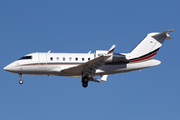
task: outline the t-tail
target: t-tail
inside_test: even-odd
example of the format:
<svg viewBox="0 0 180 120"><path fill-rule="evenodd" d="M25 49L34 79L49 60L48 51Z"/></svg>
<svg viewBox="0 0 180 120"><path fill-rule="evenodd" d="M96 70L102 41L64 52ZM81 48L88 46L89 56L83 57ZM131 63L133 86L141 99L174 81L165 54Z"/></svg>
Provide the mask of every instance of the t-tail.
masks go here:
<svg viewBox="0 0 180 120"><path fill-rule="evenodd" d="M171 39L168 34L169 33L175 30L170 30L160 33L150 33L135 47L130 53L126 54L126 60L127 58L130 62L140 62L148 60L153 59L162 45L165 40L170 39Z"/></svg>

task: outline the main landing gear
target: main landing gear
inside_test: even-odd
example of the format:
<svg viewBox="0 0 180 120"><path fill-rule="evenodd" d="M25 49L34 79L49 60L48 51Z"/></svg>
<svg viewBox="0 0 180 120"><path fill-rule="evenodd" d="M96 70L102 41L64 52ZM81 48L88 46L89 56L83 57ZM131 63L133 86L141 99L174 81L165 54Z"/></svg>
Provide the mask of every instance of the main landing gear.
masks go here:
<svg viewBox="0 0 180 120"><path fill-rule="evenodd" d="M23 74L19 74L20 79L19 84L23 84L22 75Z"/></svg>
<svg viewBox="0 0 180 120"><path fill-rule="evenodd" d="M83 77L82 80L82 86L85 88L88 86L89 78L87 77Z"/></svg>

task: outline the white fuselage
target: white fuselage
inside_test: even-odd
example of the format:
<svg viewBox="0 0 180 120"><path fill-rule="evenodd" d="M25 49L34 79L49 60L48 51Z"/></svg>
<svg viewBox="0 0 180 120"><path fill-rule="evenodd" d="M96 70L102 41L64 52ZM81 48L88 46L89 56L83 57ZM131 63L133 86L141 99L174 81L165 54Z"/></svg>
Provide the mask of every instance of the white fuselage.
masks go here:
<svg viewBox="0 0 180 120"><path fill-rule="evenodd" d="M96 57L95 54L90 53L86 54L88 53L31 53L33 54L29 54L14 62L5 67L4 69L11 72L21 74L26 74L45 75L49 75L66 76L77 77L81 78L82 74L75 74L77 73L67 74L63 73L63 70L66 69L74 67L94 59ZM97 69L95 74L94 76L100 75L113 74L119 73L132 71L154 66L160 64L160 61L152 59L150 60L139 62L127 63L121 62L123 63L117 62L119 63L113 62L108 62L104 64L98 69Z"/></svg>
<svg viewBox="0 0 180 120"><path fill-rule="evenodd" d="M19 84L23 84L22 78L22 74L48 75L66 76L73 77L77 77L82 79L82 86L87 87L89 81L99 82L106 81L109 74L113 74L133 71L142 69L158 65L162 62L154 59L155 56L165 40L167 39L171 39L168 34L174 30L169 30L161 33L149 33L131 52L126 54L114 53L115 45L112 46L108 51L100 50L96 50L94 54L89 52L90 53L50 53L50 51L47 53L34 53L26 55L18 60L6 66L4 70L15 73L19 74L20 78ZM94 78L94 76L101 76L101 79Z"/></svg>

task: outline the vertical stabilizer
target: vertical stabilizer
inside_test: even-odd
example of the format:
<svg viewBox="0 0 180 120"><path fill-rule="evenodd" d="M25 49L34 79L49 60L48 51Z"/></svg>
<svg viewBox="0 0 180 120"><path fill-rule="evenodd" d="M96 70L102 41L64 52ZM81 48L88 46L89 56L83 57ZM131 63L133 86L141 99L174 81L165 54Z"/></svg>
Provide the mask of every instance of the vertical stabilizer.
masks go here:
<svg viewBox="0 0 180 120"><path fill-rule="evenodd" d="M167 39L171 39L168 34L169 33L175 30L169 30L161 33L149 33L130 53L126 56L128 60L129 59L132 63L133 62L148 60L154 58L154 57L157 53L160 48L165 40Z"/></svg>

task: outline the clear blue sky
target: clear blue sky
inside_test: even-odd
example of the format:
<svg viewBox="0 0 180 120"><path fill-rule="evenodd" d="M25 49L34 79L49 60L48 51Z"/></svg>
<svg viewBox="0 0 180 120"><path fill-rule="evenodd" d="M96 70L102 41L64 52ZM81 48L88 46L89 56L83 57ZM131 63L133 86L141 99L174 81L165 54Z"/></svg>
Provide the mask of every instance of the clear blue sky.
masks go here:
<svg viewBox="0 0 180 120"><path fill-rule="evenodd" d="M180 59L180 42L179 38L180 18L179 0L153 0L149 1L141 0L88 0L32 0L28 1L20 0L0 0L0 54L1 58L0 71L0 120L70 120L74 119L79 120L154 120L180 120L180 81L179 77ZM173 39L165 42L155 58L163 62L158 66L142 70L141 72L137 71L122 74L110 75L107 82L98 83L90 82L88 87L85 90L81 85L81 80L76 78L51 76L51 79L47 76L23 75L24 84L19 86L19 75L4 71L3 67L26 54L34 52L47 52L50 50L53 52L61 52L86 53L90 51L101 50L108 50L114 44L116 44L115 52L124 53L130 52L149 32L162 32L170 29L176 29L170 34Z"/></svg>

